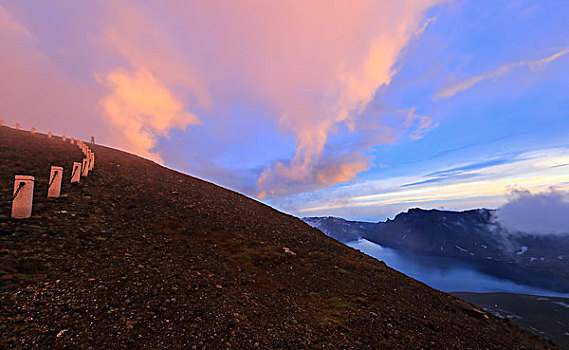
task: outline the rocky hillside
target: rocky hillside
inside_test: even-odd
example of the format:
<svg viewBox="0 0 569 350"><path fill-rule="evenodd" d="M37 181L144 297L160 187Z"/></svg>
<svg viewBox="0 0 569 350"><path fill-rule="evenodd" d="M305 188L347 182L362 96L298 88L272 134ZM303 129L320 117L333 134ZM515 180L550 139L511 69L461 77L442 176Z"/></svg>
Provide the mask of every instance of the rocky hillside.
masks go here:
<svg viewBox="0 0 569 350"><path fill-rule="evenodd" d="M310 225L343 242L363 238L387 247L412 251L433 256L455 258L475 265L483 272L499 278L509 279L518 283L569 293L569 235L533 235L506 231L493 219L493 210L481 209L459 212L435 210L410 209L408 212L400 213L393 219L385 222L371 223L352 221L331 217L309 217L303 219Z"/></svg>
<svg viewBox="0 0 569 350"><path fill-rule="evenodd" d="M552 345L506 321L485 313L454 297L434 290L386 267L383 263L349 248L293 217L279 212L252 199L126 153L95 145L96 163L93 173L79 185L69 185L71 163L81 159L79 148L54 138L0 126L0 348L7 349L474 349L554 349ZM9 219L14 174L36 176L35 201L32 218L24 220ZM46 191L50 164L65 167L63 198L47 200Z"/></svg>

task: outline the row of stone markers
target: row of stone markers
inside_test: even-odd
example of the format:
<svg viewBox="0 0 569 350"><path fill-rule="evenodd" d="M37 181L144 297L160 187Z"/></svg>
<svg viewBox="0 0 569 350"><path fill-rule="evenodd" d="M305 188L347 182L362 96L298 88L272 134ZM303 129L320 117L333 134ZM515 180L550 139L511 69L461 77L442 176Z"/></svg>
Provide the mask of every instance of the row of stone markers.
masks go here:
<svg viewBox="0 0 569 350"><path fill-rule="evenodd" d="M11 217L19 219L30 217L32 212L34 189L34 176L22 175L16 175L15 177ZM89 175L89 172L93 170L95 161L95 155L87 146L84 142L70 138L70 144L76 143L84 155L82 162L73 162L72 173L70 183L80 183L80 179ZM63 177L63 167L51 166L49 178L47 198L56 198L60 197ZM66 137L64 134L62 141L66 142ZM32 134L35 134L35 128L32 128ZM50 131L48 137L52 136Z"/></svg>

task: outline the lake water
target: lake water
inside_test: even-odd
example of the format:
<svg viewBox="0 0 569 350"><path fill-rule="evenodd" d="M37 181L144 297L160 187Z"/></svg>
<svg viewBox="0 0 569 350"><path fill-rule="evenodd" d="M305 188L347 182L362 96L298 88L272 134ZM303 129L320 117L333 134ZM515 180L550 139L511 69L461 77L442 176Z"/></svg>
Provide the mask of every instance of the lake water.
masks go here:
<svg viewBox="0 0 569 350"><path fill-rule="evenodd" d="M539 295L569 297L569 294L564 294L528 286L517 284L511 281L501 279L481 273L471 266L456 259L425 256L402 252L382 246L364 239L359 239L345 244L375 258L383 261L390 267L432 287L447 292L461 291L472 292L504 292Z"/></svg>

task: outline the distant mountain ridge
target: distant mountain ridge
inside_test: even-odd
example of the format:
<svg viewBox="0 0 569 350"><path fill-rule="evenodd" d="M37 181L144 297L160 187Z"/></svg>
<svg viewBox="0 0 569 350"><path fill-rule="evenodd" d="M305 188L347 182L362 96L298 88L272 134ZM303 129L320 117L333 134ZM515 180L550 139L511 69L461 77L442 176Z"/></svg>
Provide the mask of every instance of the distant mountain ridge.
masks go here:
<svg viewBox="0 0 569 350"><path fill-rule="evenodd" d="M409 250L435 256L456 258L474 264L483 272L496 277L509 279L517 283L530 285L569 293L569 235L538 235L506 231L494 218L494 210L486 209L478 209L459 212L438 210L426 210L414 208L399 214L392 220L374 223L355 221L350 221L335 217L304 217L304 221L328 235L342 242L347 242L363 238L386 247L403 250Z"/></svg>

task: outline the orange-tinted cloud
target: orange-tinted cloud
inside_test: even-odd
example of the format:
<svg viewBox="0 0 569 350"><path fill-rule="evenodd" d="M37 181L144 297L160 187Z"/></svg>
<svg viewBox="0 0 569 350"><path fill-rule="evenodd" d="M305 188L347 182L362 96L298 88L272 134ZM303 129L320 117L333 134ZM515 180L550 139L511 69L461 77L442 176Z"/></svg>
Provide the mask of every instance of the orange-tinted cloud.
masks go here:
<svg viewBox="0 0 569 350"><path fill-rule="evenodd" d="M106 53L119 57L122 61L118 67L114 66L105 71L94 73L96 79L105 91L98 101L103 108L103 119L110 125L113 145L161 163L163 162L156 145L159 136L167 137L172 129L185 130L188 125L197 125L201 123L197 116L189 111L188 100L204 107L211 104L210 96L199 80L198 75L177 51L176 41L156 25L150 25L160 20L143 11L145 7L135 2L126 1L119 3L107 0L106 4L107 16L101 26L101 38L102 48ZM189 93L196 98L192 100L185 98Z"/></svg>
<svg viewBox="0 0 569 350"><path fill-rule="evenodd" d="M124 69L116 69L105 77L101 82L108 88L109 94L104 97L101 102L104 108L105 116L124 139L115 141L120 145L127 148L144 157L162 162L161 156L152 150L156 143L157 136L166 136L171 128L185 129L188 124L200 124L199 119L193 114L186 112L183 103L176 97L148 71L142 70L131 72Z"/></svg>
<svg viewBox="0 0 569 350"><path fill-rule="evenodd" d="M321 156L317 161L310 164L310 168L307 169L299 167L295 168L279 163L272 167L264 170L258 180L271 189L258 194L258 198L262 198L278 197L285 194L302 192L353 180L357 173L365 170L369 167L368 160L365 156L357 153L339 156Z"/></svg>
<svg viewBox="0 0 569 350"><path fill-rule="evenodd" d="M150 72L160 81L172 88L178 88L185 92L189 92L196 97L195 102L206 107L212 103L210 94L197 70L181 49L181 41L185 41L185 35L177 35L162 28L159 23L165 19L153 15L147 11L136 1L106 1L108 12L108 18L102 31L102 38L106 49L119 55L132 68L138 70L146 70Z"/></svg>

